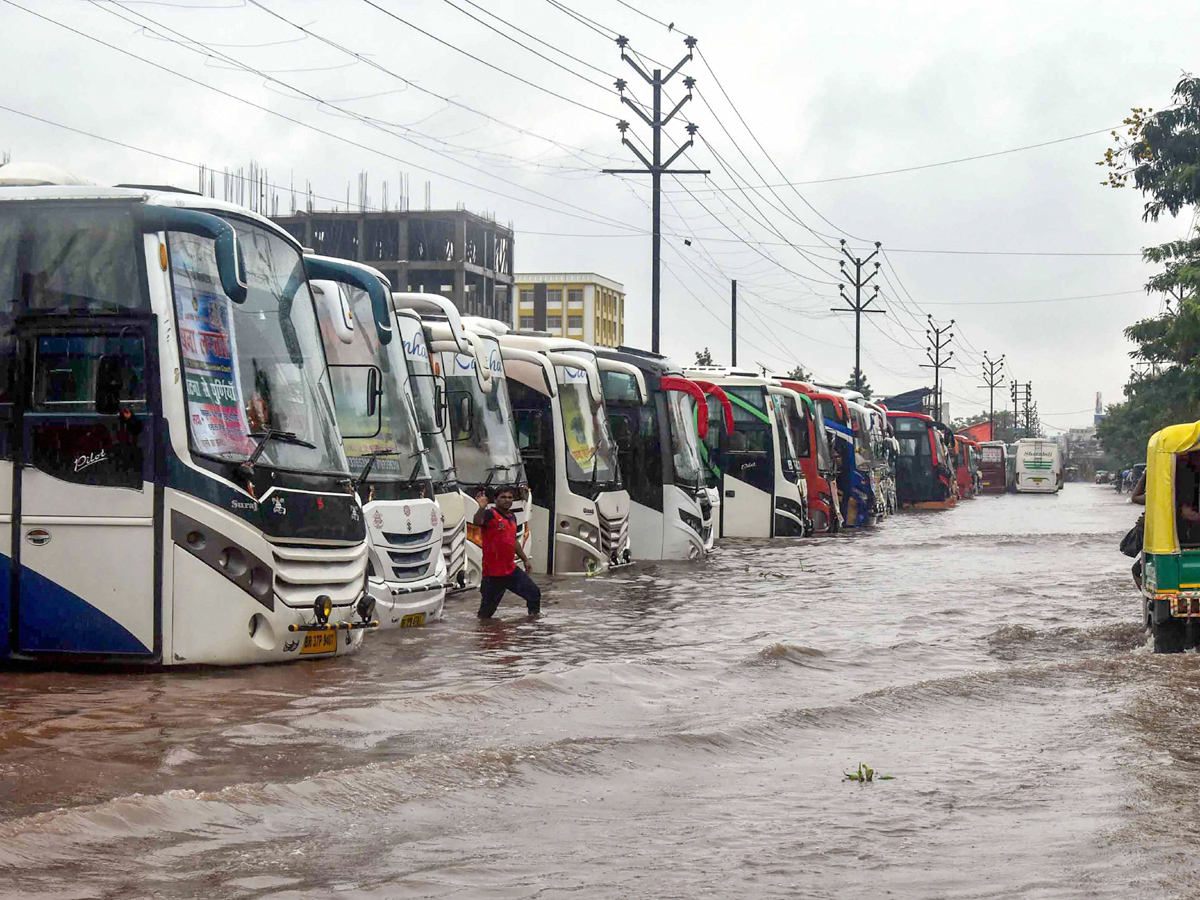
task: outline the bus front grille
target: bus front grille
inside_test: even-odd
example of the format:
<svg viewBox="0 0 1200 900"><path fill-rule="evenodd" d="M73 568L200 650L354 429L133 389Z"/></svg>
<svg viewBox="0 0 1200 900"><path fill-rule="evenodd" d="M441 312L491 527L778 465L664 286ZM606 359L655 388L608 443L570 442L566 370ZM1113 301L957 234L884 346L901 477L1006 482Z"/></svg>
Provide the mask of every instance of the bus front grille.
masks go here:
<svg viewBox="0 0 1200 900"><path fill-rule="evenodd" d="M347 547L338 547L303 545L273 545L272 552L275 570L275 593L284 604L294 607L309 607L320 594L328 594L336 607L356 602L362 591L369 554L369 543L364 541L360 544Z"/></svg>

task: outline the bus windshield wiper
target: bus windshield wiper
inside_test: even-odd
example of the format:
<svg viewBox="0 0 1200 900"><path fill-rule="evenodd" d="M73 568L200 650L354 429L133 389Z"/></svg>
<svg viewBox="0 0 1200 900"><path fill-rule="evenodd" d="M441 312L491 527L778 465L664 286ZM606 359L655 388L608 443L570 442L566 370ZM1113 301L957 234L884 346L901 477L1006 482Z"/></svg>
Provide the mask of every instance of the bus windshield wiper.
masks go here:
<svg viewBox="0 0 1200 900"><path fill-rule="evenodd" d="M316 445L301 438L293 432L278 430L268 427L265 431L248 433L247 437L258 439L258 443L251 455L237 467L251 472L263 453L268 443L273 440L297 445L310 449L316 449Z"/></svg>
<svg viewBox="0 0 1200 900"><path fill-rule="evenodd" d="M377 451L371 451L363 454L368 460L363 470L353 485L356 490L365 483L377 459L382 456L394 455L398 455L398 451L392 450L381 450Z"/></svg>
<svg viewBox="0 0 1200 900"><path fill-rule="evenodd" d="M413 455L416 459L414 466L408 477L407 481L411 482L415 479L423 461L428 452L427 448L422 447L414 452Z"/></svg>

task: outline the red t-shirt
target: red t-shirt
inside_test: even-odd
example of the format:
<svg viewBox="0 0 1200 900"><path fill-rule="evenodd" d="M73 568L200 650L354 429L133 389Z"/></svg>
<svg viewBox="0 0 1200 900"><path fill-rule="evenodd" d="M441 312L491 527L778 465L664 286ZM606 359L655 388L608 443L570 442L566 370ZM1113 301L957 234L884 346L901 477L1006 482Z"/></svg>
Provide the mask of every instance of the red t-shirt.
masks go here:
<svg viewBox="0 0 1200 900"><path fill-rule="evenodd" d="M506 514L497 509L493 508L485 511L484 521L481 527L482 553L482 575L492 577L502 577L512 574L516 567L515 559L516 549L516 519L511 513Z"/></svg>

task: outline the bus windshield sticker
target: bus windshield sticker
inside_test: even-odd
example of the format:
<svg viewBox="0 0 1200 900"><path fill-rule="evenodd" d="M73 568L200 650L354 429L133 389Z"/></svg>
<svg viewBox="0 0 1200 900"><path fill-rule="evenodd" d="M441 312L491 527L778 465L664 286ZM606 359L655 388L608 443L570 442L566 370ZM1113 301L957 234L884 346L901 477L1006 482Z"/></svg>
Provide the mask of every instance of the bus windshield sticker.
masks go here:
<svg viewBox="0 0 1200 900"><path fill-rule="evenodd" d="M256 442L248 436L249 428L240 385L235 338L228 299L221 293L211 243L192 235L173 233L171 237L175 300L192 436L198 450L215 455L250 455Z"/></svg>

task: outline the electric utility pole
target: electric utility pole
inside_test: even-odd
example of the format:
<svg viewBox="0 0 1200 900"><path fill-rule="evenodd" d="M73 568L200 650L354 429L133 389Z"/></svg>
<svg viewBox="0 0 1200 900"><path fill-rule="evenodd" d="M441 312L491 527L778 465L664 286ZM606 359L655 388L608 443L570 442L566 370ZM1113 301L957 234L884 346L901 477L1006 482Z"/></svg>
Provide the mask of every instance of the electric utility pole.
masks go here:
<svg viewBox="0 0 1200 900"><path fill-rule="evenodd" d="M941 423L941 412L942 404L941 399L940 370L945 369L952 370L956 368L947 364L955 357L953 351L949 351L944 357L941 352L947 348L954 336L953 331L943 337L955 324L955 320L951 319L948 325L938 328L932 320L932 315L927 316L930 327L926 331L929 346L926 352L931 364L921 364L921 367L934 369L935 380L934 389L934 419Z"/></svg>
<svg viewBox="0 0 1200 900"><path fill-rule="evenodd" d="M875 242L875 250L864 259L853 256L848 252L845 239L840 241L842 254L846 258L839 261L843 277L847 279L855 292L853 300L845 294L845 284L839 284L839 292L847 307L830 308L835 313L853 312L855 316L855 352L854 385L855 390L861 391L862 379L860 360L861 344L861 314L866 313L885 313L882 308L869 308L878 298L880 287L876 284L870 297L864 303L861 290L879 273L880 263L876 262L872 271L864 278L862 269L880 252L881 242ZM847 259L855 269L852 277L846 268Z"/></svg>
<svg viewBox="0 0 1200 900"><path fill-rule="evenodd" d="M1004 385L1004 377L1002 372L1005 356L1003 355L997 360L991 360L988 356L987 351L983 351L983 357L984 361L982 365L985 385L981 386L989 389L989 428L990 440L995 440L994 393L996 387Z"/></svg>
<svg viewBox="0 0 1200 900"><path fill-rule="evenodd" d="M1023 398L1025 406L1025 432L1024 437L1030 437L1029 430L1029 405L1031 397L1031 381L1023 385L1015 381L1011 385L1011 398L1013 405L1013 426L1015 439L1018 422L1021 418L1020 405Z"/></svg>
<svg viewBox="0 0 1200 900"><path fill-rule="evenodd" d="M737 363L737 279L731 279L731 340L732 344L731 351L731 367L736 367Z"/></svg>
<svg viewBox="0 0 1200 900"><path fill-rule="evenodd" d="M688 49L686 56L664 76L661 69L653 69L650 75L625 51L629 40L623 36L618 36L616 42L621 50L621 57L652 89L652 115L648 116L639 105L624 94L627 83L623 78L615 81L622 102L635 112L652 131L651 158L647 158L625 135L631 124L623 119L617 123L622 142L638 159L645 168L635 169L603 169L605 174L651 174L652 185L652 352L659 353L660 311L660 264L661 234L660 230L661 178L662 174L709 174L710 170L686 169L670 169L671 164L693 145L693 137L699 127L689 122L686 127L689 138L664 163L661 158L663 129L692 97L695 79L686 76L684 83L687 93L664 118L662 111L662 89L692 57L692 51L698 41L689 35L684 42Z"/></svg>
<svg viewBox="0 0 1200 900"><path fill-rule="evenodd" d="M1024 395L1024 401L1025 437L1033 437L1032 428L1032 424L1033 406L1031 394L1031 382L1027 382L1023 387Z"/></svg>

